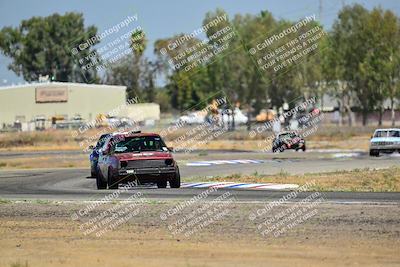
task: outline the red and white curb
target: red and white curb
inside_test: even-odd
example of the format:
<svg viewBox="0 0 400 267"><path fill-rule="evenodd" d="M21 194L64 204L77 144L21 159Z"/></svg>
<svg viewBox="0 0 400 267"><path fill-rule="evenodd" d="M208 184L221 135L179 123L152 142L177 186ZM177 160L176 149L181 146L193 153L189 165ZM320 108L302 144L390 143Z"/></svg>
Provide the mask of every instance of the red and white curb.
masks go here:
<svg viewBox="0 0 400 267"><path fill-rule="evenodd" d="M196 183L182 183L181 186L183 188L208 188L229 189L233 189L266 190L276 190L291 189L295 189L299 187L299 185L293 184L285 184L263 183L244 183L224 182L200 182Z"/></svg>

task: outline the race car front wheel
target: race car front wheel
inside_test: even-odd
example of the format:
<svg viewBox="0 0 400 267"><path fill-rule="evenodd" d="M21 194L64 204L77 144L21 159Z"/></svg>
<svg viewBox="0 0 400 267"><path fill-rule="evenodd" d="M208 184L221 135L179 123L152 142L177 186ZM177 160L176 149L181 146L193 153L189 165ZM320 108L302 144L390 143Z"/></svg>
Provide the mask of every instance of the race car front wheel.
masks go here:
<svg viewBox="0 0 400 267"><path fill-rule="evenodd" d="M173 188L180 188L180 183L181 185L180 179L180 175L179 168L176 168L175 176L169 181L170 187Z"/></svg>
<svg viewBox="0 0 400 267"><path fill-rule="evenodd" d="M166 188L167 186L167 181L165 180L159 180L161 181L157 181L157 187L160 188Z"/></svg>
<svg viewBox="0 0 400 267"><path fill-rule="evenodd" d="M102 180L100 176L100 173L97 171L95 175L96 179L97 190L98 189L106 189L107 187L107 183Z"/></svg>
<svg viewBox="0 0 400 267"><path fill-rule="evenodd" d="M114 176L111 169L109 169L108 174L108 189L118 189L118 182L120 182L116 179L114 179Z"/></svg>
<svg viewBox="0 0 400 267"><path fill-rule="evenodd" d="M369 153L370 156L373 156L378 157L380 152L378 151L380 150L375 150L371 149Z"/></svg>

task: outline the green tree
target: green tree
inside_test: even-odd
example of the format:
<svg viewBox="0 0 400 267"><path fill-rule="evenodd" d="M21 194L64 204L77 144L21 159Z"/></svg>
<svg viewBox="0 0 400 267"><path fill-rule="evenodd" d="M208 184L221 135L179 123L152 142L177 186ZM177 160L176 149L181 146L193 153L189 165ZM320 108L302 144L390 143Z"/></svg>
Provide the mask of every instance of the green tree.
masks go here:
<svg viewBox="0 0 400 267"><path fill-rule="evenodd" d="M127 87L127 98L133 98L139 95L139 82L138 78L140 74L133 57L131 55L127 55L111 65L107 70L103 82L107 84L116 85L123 85Z"/></svg>
<svg viewBox="0 0 400 267"><path fill-rule="evenodd" d="M378 7L372 10L369 22L370 22L371 34L375 43L374 55L369 58L369 64L373 70L372 73L377 73L374 76L376 85L374 85L383 89L382 96L382 102L380 110L380 114L382 114L383 99L384 100L388 98L390 100L391 116L392 126L395 126L395 108L394 110L395 99L399 97L400 93L399 89L400 85L399 81L400 71L400 25L399 20L391 10L384 11ZM382 124L382 116L380 116L379 124Z"/></svg>
<svg viewBox="0 0 400 267"><path fill-rule="evenodd" d="M140 30L135 30L131 35L131 39L130 44L133 54L127 61L130 62L129 67L129 75L133 77L126 77L128 83L131 86L127 87L127 92L128 98L131 98L138 94L143 98L143 96L141 93L144 89L140 83L143 78L142 68L146 68L147 71L146 62L143 62L143 54L146 48L147 40L144 31Z"/></svg>
<svg viewBox="0 0 400 267"><path fill-rule="evenodd" d="M362 113L363 121L363 125L367 125L367 117L370 112L377 109L380 115L379 124L382 125L383 103L388 97L391 101L392 115L393 124L394 122L394 101L398 94L398 87L397 83L399 72L397 71L399 63L399 33L398 18L390 11L385 12L379 8L375 8L370 12L360 5L345 6L340 12L338 18L334 24L330 40L330 48L331 54L326 65L330 64L331 70L327 67L328 72L334 70L335 74L331 77L340 81L346 88L347 94L356 96Z"/></svg>
<svg viewBox="0 0 400 267"><path fill-rule="evenodd" d="M185 52L188 49L195 46L202 47L201 41L196 38L187 38L183 33L170 38L157 40L154 45L154 51L157 57L157 62L156 64L163 74L167 79L168 83L166 87L167 91L171 98L171 103L172 107L182 111L187 109L197 104L203 97L202 92L197 85L204 77L205 70L200 66L189 70L190 71L185 70L186 67L190 66L190 63L186 60L195 53L197 49L189 53ZM175 46L171 44L180 44ZM179 41L184 39L184 41Z"/></svg>
<svg viewBox="0 0 400 267"><path fill-rule="evenodd" d="M138 63L132 55L127 55L111 65L107 70L103 82L106 84L119 85L123 85L127 87L127 98L133 98L137 96L143 101L150 102L154 102L156 93L155 84L155 80L156 78L154 65L146 59L143 59Z"/></svg>
<svg viewBox="0 0 400 267"><path fill-rule="evenodd" d="M84 43L91 37L96 35L98 29L94 26L84 27L84 22L83 15L79 13L67 13L64 15L54 14L47 17L33 17L27 20L23 20L18 28L4 27L0 32L0 49L3 54L11 58L12 62L8 67L18 75L22 75L26 81L36 81L41 76L49 75L53 80L79 82L87 80L94 81L97 77L96 72L92 69L83 69L75 59L71 56L71 50L79 44ZM83 58L96 51L92 47L79 52L79 57Z"/></svg>
<svg viewBox="0 0 400 267"><path fill-rule="evenodd" d="M363 117L363 125L367 124L367 117L369 113L375 106L377 102L375 91L371 87L371 83L368 82L368 78L365 74L366 69L363 63L370 49L365 27L368 23L369 12L359 4L351 6L345 6L339 13L338 19L334 22L331 38L331 42L336 49L331 51L335 54L336 61L341 65L337 68L339 81L345 84L351 92L348 94L353 94L357 97Z"/></svg>
<svg viewBox="0 0 400 267"><path fill-rule="evenodd" d="M327 38L325 40L326 44L326 48L322 54L323 61L322 59L321 70L323 75L325 79L326 86L330 89L326 92L333 97L338 101L339 107L340 117L339 124L341 125L343 122L343 118L347 113L348 119L348 125L352 127L351 104L350 106L351 91L347 85L346 81L340 80L343 76L344 69L344 65L343 60L345 56L341 55L344 51L340 44L340 40L334 38L333 33L329 33Z"/></svg>
<svg viewBox="0 0 400 267"><path fill-rule="evenodd" d="M127 87L127 98L133 98L137 96L144 101L153 102L156 96L155 87L155 83L157 66L144 57L144 52L147 46L147 41L145 33L141 30L137 30L132 33L130 41L130 46L132 50L132 54L127 55L117 62L111 65L109 69L106 72L104 82L108 84L123 85Z"/></svg>
<svg viewBox="0 0 400 267"><path fill-rule="evenodd" d="M400 57L399 48L399 20L392 12L379 9L370 11L357 4L350 6L345 6L340 12L331 32L319 39L317 49L301 57L296 63L277 71L270 68L264 71L258 67L255 56L251 57L247 51L273 34L278 33L292 26L296 22L275 19L269 11L262 11L258 16L236 14L233 19L207 28L206 35L211 46L220 47L223 43L210 37L225 27L231 27L237 35L230 42L230 46L227 53L216 54L210 63L202 64L189 71L182 71L188 63L175 67L177 61L185 62L182 58L176 60L187 48L203 42L194 37L171 49L167 46L186 38L184 34L156 41L155 50L158 59L156 64L167 78L167 91L171 98L172 107L182 110L189 108L208 95L221 90L226 92L231 102L253 103L256 111L262 108L280 107L286 102L293 106L296 99L316 96L320 100L327 91L338 100L341 116L348 115L349 124L352 125L352 106L358 104L363 117L363 124L367 123L368 114L377 109L382 113L383 102L387 98L391 99L392 113L394 119L394 104L399 94ZM309 22L295 33L291 33L268 47L270 51L317 26L323 28L316 22ZM217 17L226 16L225 10L220 9L205 14L203 26L207 25ZM186 59L193 54L185 54Z"/></svg>
<svg viewBox="0 0 400 267"><path fill-rule="evenodd" d="M231 69L234 73L231 74L236 84L233 88L237 91L238 99L243 103L249 103L254 101L254 105L257 112L260 108L265 108L269 101L269 89L268 82L265 78L266 73L264 73L258 69L257 64L249 55L247 51L259 41L261 37L276 27L277 23L272 14L266 11L262 11L259 16L247 15L236 15L232 21L232 23L238 36L234 41L240 44L235 46L235 53L229 54Z"/></svg>

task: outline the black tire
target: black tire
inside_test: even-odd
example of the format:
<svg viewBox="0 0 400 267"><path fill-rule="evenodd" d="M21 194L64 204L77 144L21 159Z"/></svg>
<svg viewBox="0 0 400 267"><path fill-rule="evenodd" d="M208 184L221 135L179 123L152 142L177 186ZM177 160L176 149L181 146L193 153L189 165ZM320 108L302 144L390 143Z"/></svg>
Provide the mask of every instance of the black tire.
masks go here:
<svg viewBox="0 0 400 267"><path fill-rule="evenodd" d="M370 150L369 155L371 156L378 157L379 155L379 150Z"/></svg>
<svg viewBox="0 0 400 267"><path fill-rule="evenodd" d="M98 172L97 171L95 175L96 179L96 183L97 187L98 190L102 189L106 189L107 187L107 183L101 179L103 178L100 177L100 173Z"/></svg>
<svg viewBox="0 0 400 267"><path fill-rule="evenodd" d="M306 152L306 148L305 144L302 148L303 153L305 150Z"/></svg>
<svg viewBox="0 0 400 267"><path fill-rule="evenodd" d="M160 188L166 188L167 186L167 180L159 180L161 181L157 181L157 187Z"/></svg>
<svg viewBox="0 0 400 267"><path fill-rule="evenodd" d="M91 177L95 178L97 174L97 166L91 166Z"/></svg>
<svg viewBox="0 0 400 267"><path fill-rule="evenodd" d="M108 189L118 189L118 184L120 182L116 180L118 179L114 179L114 176L111 170L112 169L109 169L108 174Z"/></svg>
<svg viewBox="0 0 400 267"><path fill-rule="evenodd" d="M170 187L173 188L180 188L181 183L180 178L180 174L178 166L176 169L175 175L169 182Z"/></svg>

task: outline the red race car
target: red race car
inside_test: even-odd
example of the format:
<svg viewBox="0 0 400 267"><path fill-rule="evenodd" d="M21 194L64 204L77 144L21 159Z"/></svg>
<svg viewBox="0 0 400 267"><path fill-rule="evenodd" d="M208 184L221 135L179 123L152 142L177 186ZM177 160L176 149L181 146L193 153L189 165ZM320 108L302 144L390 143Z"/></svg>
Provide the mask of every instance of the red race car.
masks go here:
<svg viewBox="0 0 400 267"><path fill-rule="evenodd" d="M162 139L158 134L152 133L130 132L132 133L124 133L116 134L107 140L99 152L98 165L96 176L97 189L104 189L117 189L119 184L131 181L135 181L139 184L150 183L156 183L159 188L166 188L168 181L171 188L180 188L180 175L178 166L172 155L172 148L168 148Z"/></svg>

